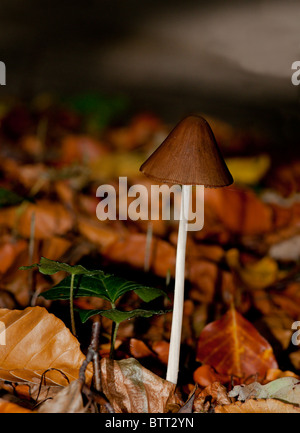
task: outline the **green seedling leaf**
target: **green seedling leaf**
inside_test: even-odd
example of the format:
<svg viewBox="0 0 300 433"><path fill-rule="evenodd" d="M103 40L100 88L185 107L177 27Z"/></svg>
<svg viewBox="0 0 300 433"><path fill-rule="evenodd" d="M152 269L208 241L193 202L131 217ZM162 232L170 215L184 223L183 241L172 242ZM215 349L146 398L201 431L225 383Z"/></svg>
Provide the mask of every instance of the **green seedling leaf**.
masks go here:
<svg viewBox="0 0 300 433"><path fill-rule="evenodd" d="M32 266L24 266L19 268L22 270L28 270L37 267L42 274L48 275L52 275L58 272L62 271L68 273L72 275L85 275L102 274L103 272L98 270L96 271L87 270L87 269L80 265L73 266L63 263L55 261L42 257L40 263L31 265Z"/></svg>
<svg viewBox="0 0 300 433"><path fill-rule="evenodd" d="M22 203L25 199L26 198L22 197L15 193L11 191L4 188L0 188L0 208L16 205Z"/></svg>
<svg viewBox="0 0 300 433"><path fill-rule="evenodd" d="M134 291L144 302L149 302L161 296L166 296L165 292L159 289L150 287L146 287L140 284L126 280L126 279L112 275L107 275L98 270L98 274L90 275L76 275L74 281L74 297L85 297L90 296L102 298L114 304L119 297L130 291ZM40 295L50 300L66 300L70 299L70 277L66 277L57 285Z"/></svg>
<svg viewBox="0 0 300 433"><path fill-rule="evenodd" d="M149 310L139 309L128 311L121 311L116 309L104 310L100 310L95 309L91 310L79 310L80 320L81 318L82 323L86 322L89 318L93 316L98 314L105 317L110 319L119 325L123 321L138 317L142 317L147 318L151 317L154 315L161 315L166 313L171 310Z"/></svg>

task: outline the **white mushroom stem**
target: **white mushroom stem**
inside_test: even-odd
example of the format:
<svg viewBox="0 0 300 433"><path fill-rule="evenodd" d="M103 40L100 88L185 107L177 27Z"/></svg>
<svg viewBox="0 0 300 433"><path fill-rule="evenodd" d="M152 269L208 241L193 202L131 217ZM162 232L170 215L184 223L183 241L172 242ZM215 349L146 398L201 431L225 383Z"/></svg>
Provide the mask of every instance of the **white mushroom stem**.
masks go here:
<svg viewBox="0 0 300 433"><path fill-rule="evenodd" d="M179 367L180 347L181 343L182 325L184 298L185 264L186 243L187 233L187 229L189 210L189 205L192 185L182 185L182 191L180 217L177 246L176 261L175 284L173 309L171 333L168 363L166 379L172 383L177 384L177 380Z"/></svg>

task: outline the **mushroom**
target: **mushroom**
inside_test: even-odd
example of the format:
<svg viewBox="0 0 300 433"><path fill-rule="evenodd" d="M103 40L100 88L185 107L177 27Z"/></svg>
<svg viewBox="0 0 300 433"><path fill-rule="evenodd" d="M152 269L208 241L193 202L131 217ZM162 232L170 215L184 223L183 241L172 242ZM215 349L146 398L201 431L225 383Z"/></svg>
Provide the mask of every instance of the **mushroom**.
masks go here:
<svg viewBox="0 0 300 433"><path fill-rule="evenodd" d="M146 176L160 183L182 185L181 205L176 257L174 300L171 333L167 373L166 379L176 385L178 375L183 312L185 269L185 257L188 223L189 205L192 185L202 185L206 187L223 187L232 184L233 179L227 167L216 142L214 135L207 121L198 115L191 115L179 122L163 142L139 168Z"/></svg>

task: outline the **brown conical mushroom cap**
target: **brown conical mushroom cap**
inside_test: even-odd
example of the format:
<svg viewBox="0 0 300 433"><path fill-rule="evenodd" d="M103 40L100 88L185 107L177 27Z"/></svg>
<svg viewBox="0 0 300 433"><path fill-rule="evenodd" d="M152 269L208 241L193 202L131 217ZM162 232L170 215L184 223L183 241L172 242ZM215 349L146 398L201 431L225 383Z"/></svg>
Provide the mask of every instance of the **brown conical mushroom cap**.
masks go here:
<svg viewBox="0 0 300 433"><path fill-rule="evenodd" d="M185 118L175 127L164 141L142 165L140 169L146 176L161 183L189 185L203 185L209 187L222 187L232 184L233 179L227 167L216 142L214 135L207 121L199 116L193 115Z"/></svg>

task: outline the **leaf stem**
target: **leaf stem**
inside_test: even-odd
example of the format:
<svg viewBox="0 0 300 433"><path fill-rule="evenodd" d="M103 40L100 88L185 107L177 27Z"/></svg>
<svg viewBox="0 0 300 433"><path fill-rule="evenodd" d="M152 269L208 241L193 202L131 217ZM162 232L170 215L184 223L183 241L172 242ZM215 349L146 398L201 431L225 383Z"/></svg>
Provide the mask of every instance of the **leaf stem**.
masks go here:
<svg viewBox="0 0 300 433"><path fill-rule="evenodd" d="M118 330L119 324L120 323L114 322L113 323L112 328L111 341L111 345L109 358L112 359L114 358L114 351L116 338Z"/></svg>
<svg viewBox="0 0 300 433"><path fill-rule="evenodd" d="M70 310L71 326L72 332L74 336L76 335L76 331L74 315L73 295L74 288L74 284L75 274L71 274L70 293Z"/></svg>

